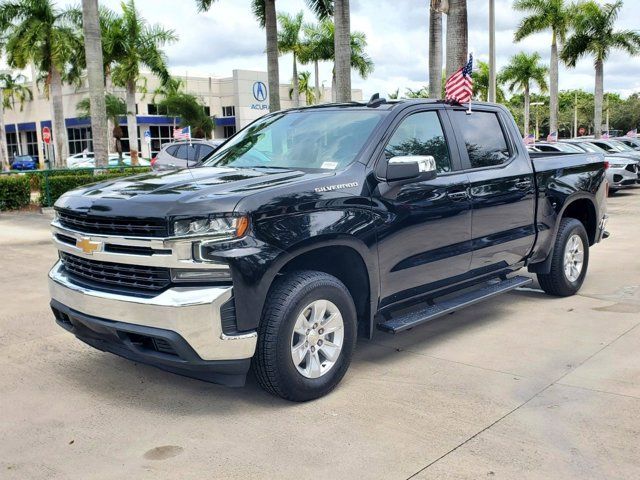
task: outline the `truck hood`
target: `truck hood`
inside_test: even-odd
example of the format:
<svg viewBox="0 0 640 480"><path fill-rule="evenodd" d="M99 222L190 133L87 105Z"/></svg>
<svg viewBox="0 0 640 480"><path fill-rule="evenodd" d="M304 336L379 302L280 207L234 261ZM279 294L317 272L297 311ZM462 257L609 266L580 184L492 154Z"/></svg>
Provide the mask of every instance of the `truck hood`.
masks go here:
<svg viewBox="0 0 640 480"><path fill-rule="evenodd" d="M219 167L202 167L173 171L151 172L127 178L120 178L86 186L66 193L56 203L56 207L101 216L113 216L159 218L181 215L195 215L232 212L239 201L243 198L257 192L280 187L304 180L329 176L334 173L310 173L297 170L262 168L255 169Z"/></svg>

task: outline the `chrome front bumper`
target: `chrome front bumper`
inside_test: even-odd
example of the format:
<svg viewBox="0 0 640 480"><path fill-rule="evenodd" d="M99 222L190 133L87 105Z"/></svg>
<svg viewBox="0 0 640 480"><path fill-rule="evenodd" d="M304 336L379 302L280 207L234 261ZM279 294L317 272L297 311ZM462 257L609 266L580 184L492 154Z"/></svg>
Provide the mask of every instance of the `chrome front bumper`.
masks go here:
<svg viewBox="0 0 640 480"><path fill-rule="evenodd" d="M253 332L230 336L225 335L222 330L220 308L232 295L232 287L173 287L152 298L143 298L110 293L89 289L75 284L71 281L60 262L58 262L49 273L49 287L51 298L55 301L71 310L97 319L165 330L174 332L184 339L202 360L231 360L248 359L252 357L256 347L257 333Z"/></svg>

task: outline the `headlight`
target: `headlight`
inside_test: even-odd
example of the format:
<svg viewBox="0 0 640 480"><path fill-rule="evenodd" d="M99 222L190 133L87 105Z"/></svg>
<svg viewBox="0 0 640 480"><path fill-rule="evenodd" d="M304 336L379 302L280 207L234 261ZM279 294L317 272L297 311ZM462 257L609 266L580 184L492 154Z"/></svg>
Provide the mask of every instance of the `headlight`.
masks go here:
<svg viewBox="0 0 640 480"><path fill-rule="evenodd" d="M181 219L173 222L173 235L178 237L193 236L206 236L217 240L239 238L245 235L249 225L248 217L244 216L230 217L220 217Z"/></svg>

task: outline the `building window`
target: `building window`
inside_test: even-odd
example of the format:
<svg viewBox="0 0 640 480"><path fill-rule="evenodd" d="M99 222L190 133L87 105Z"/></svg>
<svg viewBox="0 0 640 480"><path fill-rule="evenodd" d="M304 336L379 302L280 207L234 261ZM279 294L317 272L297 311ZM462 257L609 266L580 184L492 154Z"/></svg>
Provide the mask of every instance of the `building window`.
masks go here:
<svg viewBox="0 0 640 480"><path fill-rule="evenodd" d="M68 133L69 153L71 155L81 153L86 150L92 153L93 149L91 130L91 127L76 127L67 129Z"/></svg>
<svg viewBox="0 0 640 480"><path fill-rule="evenodd" d="M125 125L121 125L122 133L121 143L123 152L130 152L130 146L128 132L128 127ZM139 134L138 136L138 152L141 152L141 143L143 139Z"/></svg>
<svg viewBox="0 0 640 480"><path fill-rule="evenodd" d="M18 155L18 147L17 136L15 132L6 134L7 148L9 158L9 162L12 162L15 156Z"/></svg>
<svg viewBox="0 0 640 480"><path fill-rule="evenodd" d="M224 138L227 138L233 136L236 132L236 126L234 125L232 126L224 126L223 128L223 132Z"/></svg>
<svg viewBox="0 0 640 480"><path fill-rule="evenodd" d="M164 144L173 142L173 126L148 126L151 134L151 143L150 148L152 157L158 154Z"/></svg>
<svg viewBox="0 0 640 480"><path fill-rule="evenodd" d="M221 116L226 117L234 117L235 115L235 106L226 106L222 107L223 115Z"/></svg>
<svg viewBox="0 0 640 480"><path fill-rule="evenodd" d="M211 115L210 111L210 107L208 106L204 106L204 111L206 116L210 117Z"/></svg>
<svg viewBox="0 0 640 480"><path fill-rule="evenodd" d="M148 114L151 115L168 115L166 107L161 105L155 104L149 104L147 105L148 109Z"/></svg>
<svg viewBox="0 0 640 480"><path fill-rule="evenodd" d="M38 148L37 131L25 131L26 137L26 153L32 157L37 161L39 161Z"/></svg>

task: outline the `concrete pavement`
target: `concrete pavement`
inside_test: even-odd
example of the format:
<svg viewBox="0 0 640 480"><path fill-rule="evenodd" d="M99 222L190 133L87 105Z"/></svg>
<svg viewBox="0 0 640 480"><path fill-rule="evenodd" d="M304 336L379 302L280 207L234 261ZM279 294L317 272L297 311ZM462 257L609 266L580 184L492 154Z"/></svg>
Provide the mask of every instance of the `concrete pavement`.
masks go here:
<svg viewBox="0 0 640 480"><path fill-rule="evenodd" d="M360 341L351 368L339 388L326 398L304 404L290 404L263 393L252 378L244 389L230 389L177 376L91 349L55 325L47 304L46 273L57 255L49 243L48 219L39 215L0 214L0 479L137 479L272 478L455 479L466 478L640 479L640 188L609 199L611 238L593 249L586 283L578 296L564 299L549 298L535 288L511 293L400 335L377 334L373 341Z"/></svg>

